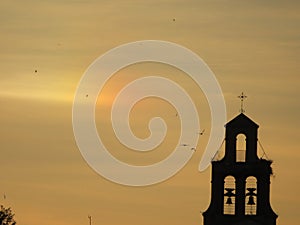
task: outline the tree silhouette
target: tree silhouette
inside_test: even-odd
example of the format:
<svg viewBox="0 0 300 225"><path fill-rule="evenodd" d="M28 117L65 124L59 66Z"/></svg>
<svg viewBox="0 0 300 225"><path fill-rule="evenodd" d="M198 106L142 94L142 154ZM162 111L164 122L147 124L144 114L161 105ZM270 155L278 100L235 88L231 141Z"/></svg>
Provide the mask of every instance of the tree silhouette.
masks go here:
<svg viewBox="0 0 300 225"><path fill-rule="evenodd" d="M5 208L2 204L0 207L0 225L15 225L16 223L16 222L13 217L14 217L14 213L13 215L11 208Z"/></svg>

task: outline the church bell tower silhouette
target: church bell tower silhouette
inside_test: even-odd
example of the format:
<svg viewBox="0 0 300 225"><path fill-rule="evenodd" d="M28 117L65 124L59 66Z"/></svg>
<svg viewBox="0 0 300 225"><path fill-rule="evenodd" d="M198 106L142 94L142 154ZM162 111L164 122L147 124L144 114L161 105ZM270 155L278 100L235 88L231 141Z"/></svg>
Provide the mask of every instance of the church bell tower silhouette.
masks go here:
<svg viewBox="0 0 300 225"><path fill-rule="evenodd" d="M203 213L204 225L276 225L277 216L270 206L270 177L272 174L271 161L267 159L258 158L257 153L257 145L258 141L257 137L258 125L245 115L242 107L240 114L232 120L226 124L225 147L225 156L220 160L212 160L212 167L211 196L211 201L208 209Z"/></svg>

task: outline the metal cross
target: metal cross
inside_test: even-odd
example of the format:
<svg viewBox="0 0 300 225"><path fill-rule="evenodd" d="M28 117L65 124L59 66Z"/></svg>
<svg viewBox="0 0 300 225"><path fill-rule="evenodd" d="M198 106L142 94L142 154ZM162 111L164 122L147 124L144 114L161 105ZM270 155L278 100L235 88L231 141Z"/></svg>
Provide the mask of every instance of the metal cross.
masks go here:
<svg viewBox="0 0 300 225"><path fill-rule="evenodd" d="M248 98L246 97L248 96L244 95L243 91L240 96L237 97L240 99L241 103L241 107L240 112L243 113L245 112L244 107L244 103L243 105L244 99Z"/></svg>
<svg viewBox="0 0 300 225"><path fill-rule="evenodd" d="M89 225L93 224L92 223L92 218L89 214L88 217L89 221Z"/></svg>

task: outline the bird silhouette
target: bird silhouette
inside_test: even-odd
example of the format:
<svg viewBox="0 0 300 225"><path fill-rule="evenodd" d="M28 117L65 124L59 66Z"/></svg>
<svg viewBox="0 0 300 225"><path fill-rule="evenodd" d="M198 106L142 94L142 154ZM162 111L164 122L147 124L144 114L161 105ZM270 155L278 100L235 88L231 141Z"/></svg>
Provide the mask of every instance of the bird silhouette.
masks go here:
<svg viewBox="0 0 300 225"><path fill-rule="evenodd" d="M205 129L204 129L200 132L198 132L199 135L203 135L205 131Z"/></svg>

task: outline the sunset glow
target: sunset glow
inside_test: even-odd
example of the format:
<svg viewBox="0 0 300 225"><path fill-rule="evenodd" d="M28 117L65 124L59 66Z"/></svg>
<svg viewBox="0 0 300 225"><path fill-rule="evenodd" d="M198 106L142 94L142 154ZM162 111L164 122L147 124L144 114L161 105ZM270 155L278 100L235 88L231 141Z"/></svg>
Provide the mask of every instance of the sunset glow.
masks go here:
<svg viewBox="0 0 300 225"><path fill-rule="evenodd" d="M120 160L135 165L148 165L163 160L171 154L174 148L179 147L184 151L194 151L186 166L172 178L158 184L142 187L130 187L111 182L94 172L82 157L75 140L72 123L72 106L78 84L90 64L97 58L116 46L135 41L146 40L161 40L176 43L189 49L201 57L214 73L222 89L226 104L228 121L239 114L240 106L239 96L243 91L248 96L244 103L245 114L259 124L259 140L268 157L272 160L274 174L271 178L271 203L275 212L279 214L277 225L294 225L300 223L299 208L300 196L299 167L299 99L300 50L299 45L300 3L296 1L249 1L165 0L143 1L130 0L98 1L68 0L16 1L2 0L0 8L0 47L0 94L1 146L0 165L1 169L0 190L6 197L0 198L0 204L12 208L18 225L78 225L89 224L88 214L92 216L93 225L172 225L203 225L201 212L207 209L210 199L211 167L200 173L198 167L211 133L211 116L208 101L195 82L182 71L170 66L152 62L140 63L124 68L113 75L96 98L95 121L99 135L110 150L111 154ZM197 146L188 146L189 143L178 143L181 127L180 118L174 106L162 99L152 97L146 98L136 104L130 112L129 123L133 133L139 138L146 138L150 136L149 121L154 117L162 117L167 127L166 137L160 145L148 152L138 152L128 148L117 139L111 123L111 109L114 99L123 87L138 78L155 75L172 80L185 89L194 102L199 115L200 130L190 131L199 138ZM90 103L89 93L81 97L83 104Z"/></svg>

